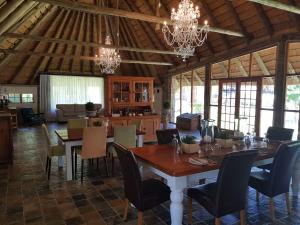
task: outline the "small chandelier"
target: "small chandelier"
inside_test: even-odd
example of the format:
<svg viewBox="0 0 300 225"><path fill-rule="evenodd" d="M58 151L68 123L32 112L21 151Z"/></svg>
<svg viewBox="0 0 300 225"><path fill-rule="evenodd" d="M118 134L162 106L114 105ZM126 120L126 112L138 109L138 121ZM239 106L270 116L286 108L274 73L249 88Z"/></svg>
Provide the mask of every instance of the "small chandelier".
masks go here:
<svg viewBox="0 0 300 225"><path fill-rule="evenodd" d="M200 11L197 5L194 9L193 3L189 0L181 0L177 12L173 7L171 14L171 20L173 24L173 33L168 26L165 20L162 30L165 39L168 45L173 46L175 52L183 58L184 62L188 57L193 55L196 47L201 46L207 38L207 35L209 30L209 26L207 20L202 27L198 27L198 20L200 17Z"/></svg>
<svg viewBox="0 0 300 225"><path fill-rule="evenodd" d="M99 66L100 66L101 70L102 73L109 74L113 74L115 71L119 66L121 62L121 58L116 49L112 48L107 48L103 47L99 49L99 55L96 55L95 64ZM108 35L107 34L105 41L105 45L112 45L110 36Z"/></svg>

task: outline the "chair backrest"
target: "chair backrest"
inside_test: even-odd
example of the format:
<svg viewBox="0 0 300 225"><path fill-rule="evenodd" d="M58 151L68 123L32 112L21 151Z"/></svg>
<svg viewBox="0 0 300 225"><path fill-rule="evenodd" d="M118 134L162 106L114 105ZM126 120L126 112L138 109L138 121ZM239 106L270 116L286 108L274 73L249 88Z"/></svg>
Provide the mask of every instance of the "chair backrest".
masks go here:
<svg viewBox="0 0 300 225"><path fill-rule="evenodd" d="M68 121L67 128L70 129L78 129L87 127L87 119L83 118L79 118L81 119L69 119Z"/></svg>
<svg viewBox="0 0 300 225"><path fill-rule="evenodd" d="M258 152L257 150L249 150L247 151L243 151L230 153L225 156L221 164L217 180L216 201L216 217L220 217L227 214L244 209L245 205L246 193L250 174L252 165L254 161L257 156Z"/></svg>
<svg viewBox="0 0 300 225"><path fill-rule="evenodd" d="M88 126L91 127L99 126L103 126L103 118L89 118L88 121Z"/></svg>
<svg viewBox="0 0 300 225"><path fill-rule="evenodd" d="M172 141L175 134L177 138L179 143L181 143L180 137L178 129L165 129L163 130L156 130L156 132L157 140L158 144L168 144L172 143Z"/></svg>
<svg viewBox="0 0 300 225"><path fill-rule="evenodd" d="M143 204L142 197L143 196L142 191L142 181L138 166L135 158L133 154L133 153L123 146L117 143L113 143L118 156L120 163L124 181L124 186L125 196L137 209L141 209Z"/></svg>
<svg viewBox="0 0 300 225"><path fill-rule="evenodd" d="M24 124L25 123L31 120L29 119L33 116L30 115L35 113L34 112L32 108L21 108L20 111Z"/></svg>
<svg viewBox="0 0 300 225"><path fill-rule="evenodd" d="M127 148L132 148L136 147L136 126L134 125L130 125L128 126L118 126L114 127L114 142L118 143L126 147Z"/></svg>
<svg viewBox="0 0 300 225"><path fill-rule="evenodd" d="M293 135L294 129L291 129L279 127L269 127L267 131L267 138L271 140L287 141L291 140Z"/></svg>
<svg viewBox="0 0 300 225"><path fill-rule="evenodd" d="M132 120L130 123L130 125L135 125L136 126L136 130L141 131L142 127L142 120L140 120L134 119L136 120Z"/></svg>
<svg viewBox="0 0 300 225"><path fill-rule="evenodd" d="M52 145L51 144L51 141L49 132L46 125L44 124L42 124L42 129L46 139L48 146Z"/></svg>
<svg viewBox="0 0 300 225"><path fill-rule="evenodd" d="M83 135L82 152L81 156L83 159L98 158L102 157L106 155L106 151L107 139L106 128L103 126L99 127L88 127L83 129Z"/></svg>
<svg viewBox="0 0 300 225"><path fill-rule="evenodd" d="M297 155L300 149L300 141L294 141L292 142L284 143L279 146L273 161L270 172L269 189L269 194L275 196L279 194L286 193L289 191L289 185Z"/></svg>

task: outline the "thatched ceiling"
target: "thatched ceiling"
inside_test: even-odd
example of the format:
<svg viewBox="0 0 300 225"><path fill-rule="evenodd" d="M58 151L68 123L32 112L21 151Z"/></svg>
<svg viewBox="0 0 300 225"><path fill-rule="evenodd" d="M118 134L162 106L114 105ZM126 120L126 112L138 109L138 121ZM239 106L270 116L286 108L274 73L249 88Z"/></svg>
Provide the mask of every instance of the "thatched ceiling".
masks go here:
<svg viewBox="0 0 300 225"><path fill-rule="evenodd" d="M91 59L95 53L101 36L103 41L108 27L114 38L114 44L116 44L116 31L117 17L108 17L105 24L105 17L97 15L99 7L98 0L65 0L38 0L34 1L26 0L0 0L0 83L25 84L35 84L38 80L38 74L42 72L57 73L90 74L100 74L100 70ZM198 48L196 54L188 60L187 65L241 47L246 46L254 42L278 35L299 32L300 28L299 15L244 0L193 0L194 4L199 5L201 13L200 24L207 19L211 26L239 33L244 37L239 37L213 32L209 33L208 39L204 45ZM131 47L128 52L126 48L120 51L122 59L140 61L172 63L172 66L161 65L135 64L122 63L118 74L148 76L153 76L160 79L167 74L168 70L185 64L182 60L172 53L172 49L164 41L161 29L156 29L157 24L149 22L148 16L156 16L156 0L120 0L119 9L146 15L145 19L141 20L125 18L128 14L122 15L120 22L120 47ZM160 17L170 18L170 8L177 7L179 0L161 0ZM80 4L86 4L96 11L88 11L89 7L78 9L66 7L64 5L73 3ZM105 7L116 9L117 0L104 0ZM281 0L281 2L292 5L300 5L300 0ZM136 49L152 49L144 51L137 51ZM162 51L154 54L153 49Z"/></svg>

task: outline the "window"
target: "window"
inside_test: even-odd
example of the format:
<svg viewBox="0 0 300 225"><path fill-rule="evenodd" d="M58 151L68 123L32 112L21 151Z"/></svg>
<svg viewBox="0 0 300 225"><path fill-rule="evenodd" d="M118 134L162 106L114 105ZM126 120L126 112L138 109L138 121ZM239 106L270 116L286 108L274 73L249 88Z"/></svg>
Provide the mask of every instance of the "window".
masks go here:
<svg viewBox="0 0 300 225"><path fill-rule="evenodd" d="M13 93L15 94L8 94L8 100L12 103L21 103L21 101L20 94L19 94Z"/></svg>
<svg viewBox="0 0 300 225"><path fill-rule="evenodd" d="M273 113L274 93L274 77L265 77L262 79L261 98L260 118L260 136L262 136L266 134L268 127L272 126L273 124Z"/></svg>
<svg viewBox="0 0 300 225"><path fill-rule="evenodd" d="M204 113L204 100L205 78L205 69L206 68L203 67L178 75L172 77L171 98L171 108L172 110L171 121L175 122L177 116L183 113Z"/></svg>
<svg viewBox="0 0 300 225"><path fill-rule="evenodd" d="M33 95L34 94L21 94L22 103L33 103L34 102Z"/></svg>
<svg viewBox="0 0 300 225"><path fill-rule="evenodd" d="M50 95L51 109L54 113L57 104L73 104L75 103L80 104L84 104L89 101L95 103L104 105L104 82L103 78L88 77L72 76L60 76L50 75Z"/></svg>

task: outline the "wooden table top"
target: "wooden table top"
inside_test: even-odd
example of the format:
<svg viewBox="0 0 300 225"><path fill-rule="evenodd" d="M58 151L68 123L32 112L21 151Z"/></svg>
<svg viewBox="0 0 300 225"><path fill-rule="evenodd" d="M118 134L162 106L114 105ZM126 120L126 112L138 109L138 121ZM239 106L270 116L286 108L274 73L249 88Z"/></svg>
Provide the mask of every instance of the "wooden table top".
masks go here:
<svg viewBox="0 0 300 225"><path fill-rule="evenodd" d="M198 153L192 154L176 154L172 146L168 145L150 145L147 146L130 149L134 154L136 158L171 176L179 177L180 176L185 176L209 171L219 169L220 165L221 164L216 162L222 160L216 160L210 164L204 165L194 165L188 162L189 157L199 157ZM261 160L266 159L273 158L279 144L278 143L274 144L270 144L269 147L262 152L263 149L259 150L259 154L256 160ZM219 157L219 159L222 159L226 153L232 152L232 148L218 150L218 155L214 154L208 155L202 158L209 158L209 161L211 161L215 158Z"/></svg>
<svg viewBox="0 0 300 225"><path fill-rule="evenodd" d="M64 142L73 141L78 141L82 140L83 133L83 129L63 129L59 130L55 130L55 132L60 140ZM137 130L136 133L136 135L145 135L145 133ZM111 138L113 137L113 133L108 133L107 136L107 138Z"/></svg>

